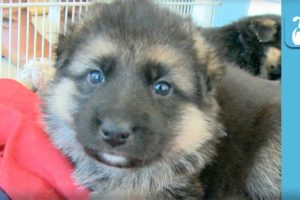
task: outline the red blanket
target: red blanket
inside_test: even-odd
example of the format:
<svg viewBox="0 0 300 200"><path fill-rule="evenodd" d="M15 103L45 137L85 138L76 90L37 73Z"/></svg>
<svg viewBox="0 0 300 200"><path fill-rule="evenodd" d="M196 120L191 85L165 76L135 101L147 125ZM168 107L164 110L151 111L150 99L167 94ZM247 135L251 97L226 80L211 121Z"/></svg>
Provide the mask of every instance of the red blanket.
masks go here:
<svg viewBox="0 0 300 200"><path fill-rule="evenodd" d="M0 187L12 200L19 199L32 199L37 200L49 199L53 200L60 199L81 199L79 200L89 199L89 192L84 188L74 184L71 178L72 166L68 160L53 146L45 133L44 133L41 121L41 114L38 107L41 101L36 94L28 90L20 84L15 81L4 79L0 79Z"/></svg>

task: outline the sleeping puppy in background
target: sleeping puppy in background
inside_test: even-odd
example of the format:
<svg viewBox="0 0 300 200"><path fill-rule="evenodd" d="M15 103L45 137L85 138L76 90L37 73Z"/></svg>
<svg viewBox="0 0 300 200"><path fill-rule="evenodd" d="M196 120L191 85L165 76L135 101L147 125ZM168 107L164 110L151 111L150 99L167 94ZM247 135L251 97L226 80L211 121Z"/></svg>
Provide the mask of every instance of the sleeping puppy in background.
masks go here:
<svg viewBox="0 0 300 200"><path fill-rule="evenodd" d="M57 49L56 72L54 79L48 86L43 97L44 120L47 132L54 145L74 163L73 179L78 183L90 189L95 199L129 199L170 200L179 199L196 200L204 198L210 190L210 179L206 179L200 174L207 166L220 165L218 148L224 137L229 141L227 148L236 150L240 155L235 161L231 154L222 155L222 161L228 159L233 162L224 162L227 168L238 163L245 173L238 171L228 171L227 177L239 177L245 181L222 182L228 187L238 189L236 193L227 193L226 187L220 189L220 196L242 198L249 196L258 199L280 199L280 144L278 140L280 136L280 102L278 98L280 90L263 81L256 84L261 87L262 95L247 99L247 104L244 98L252 89L250 84L240 90L236 89L240 80L233 84L231 79L220 82L226 72L225 67L216 55L214 49L206 43L205 39L189 19L185 19L148 1L142 0L115 1L111 4L95 4L90 7L89 14L71 28L65 36L60 36ZM243 140L239 142L239 136L243 135ZM217 88L218 83L223 86ZM205 185L201 185L202 179Z"/></svg>
<svg viewBox="0 0 300 200"><path fill-rule="evenodd" d="M281 78L281 17L276 15L262 15L260 16L255 16L242 18L242 19L225 26L216 28L203 29L203 33L208 40L216 47L218 54L229 61L234 63L254 75L271 80L277 80Z"/></svg>

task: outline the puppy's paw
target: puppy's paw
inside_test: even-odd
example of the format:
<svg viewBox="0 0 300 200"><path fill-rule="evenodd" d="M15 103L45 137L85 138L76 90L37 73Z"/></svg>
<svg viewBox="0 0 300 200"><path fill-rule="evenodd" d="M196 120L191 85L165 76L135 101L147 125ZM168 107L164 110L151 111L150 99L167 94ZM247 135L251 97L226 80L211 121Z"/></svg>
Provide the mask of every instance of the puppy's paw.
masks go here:
<svg viewBox="0 0 300 200"><path fill-rule="evenodd" d="M24 65L20 72L20 82L28 88L33 91L39 91L43 90L49 81L53 78L55 70L53 66L53 61L48 60L48 59L43 58L41 59L33 59Z"/></svg>

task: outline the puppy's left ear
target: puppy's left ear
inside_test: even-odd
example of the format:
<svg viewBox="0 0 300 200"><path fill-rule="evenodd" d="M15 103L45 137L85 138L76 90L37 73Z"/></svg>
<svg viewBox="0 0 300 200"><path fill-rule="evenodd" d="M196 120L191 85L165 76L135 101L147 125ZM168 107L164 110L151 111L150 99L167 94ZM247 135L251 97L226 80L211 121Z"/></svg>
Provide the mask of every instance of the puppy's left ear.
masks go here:
<svg viewBox="0 0 300 200"><path fill-rule="evenodd" d="M220 60L216 53L217 52L213 46L206 41L204 36L202 34L200 29L194 31L193 35L194 45L195 50L196 49L197 53L198 61L201 66L205 66L204 69L205 77L208 91L212 91L216 86L221 79L222 79L225 69L225 64L222 62Z"/></svg>
<svg viewBox="0 0 300 200"><path fill-rule="evenodd" d="M249 28L256 36L259 42L263 43L268 42L270 42L274 40L277 33L278 25L275 20L267 18L264 18L260 19L256 19L250 22Z"/></svg>

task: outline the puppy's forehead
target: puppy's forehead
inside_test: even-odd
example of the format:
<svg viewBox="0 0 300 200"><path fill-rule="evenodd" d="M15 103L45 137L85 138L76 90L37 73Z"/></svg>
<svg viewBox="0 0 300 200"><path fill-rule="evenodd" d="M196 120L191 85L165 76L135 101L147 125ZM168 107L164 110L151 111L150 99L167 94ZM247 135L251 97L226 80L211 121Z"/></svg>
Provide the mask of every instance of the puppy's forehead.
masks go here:
<svg viewBox="0 0 300 200"><path fill-rule="evenodd" d="M155 61L155 62L164 64L167 66L171 66L180 68L188 70L189 65L191 65L191 59L188 58L190 57L186 55L181 52L175 48L169 45L154 45L148 48L144 48L145 59L148 60Z"/></svg>
<svg viewBox="0 0 300 200"><path fill-rule="evenodd" d="M92 66L94 65L93 61L96 59L101 59L99 58L105 57L116 56L117 54L117 49L118 47L116 43L112 41L107 37L102 36L89 40L81 46L76 50L72 60L70 68L71 68L70 73L73 75L79 75L87 71L97 67L98 66Z"/></svg>
<svg viewBox="0 0 300 200"><path fill-rule="evenodd" d="M165 44L162 45L158 44L154 44L150 45L148 42L136 41L132 40L130 44L122 44L120 41L111 39L108 37L102 36L97 38L92 39L83 44L76 52L74 58L79 61L84 62L89 62L98 58L113 56L119 56L125 61L133 58L137 62L152 61L158 63L164 64L167 66L177 66L181 68L187 68L187 66L191 65L192 61L189 56L181 52L175 48L171 45ZM76 69L75 73L76 72L80 73L81 71L80 69ZM83 67L82 71L85 70Z"/></svg>
<svg viewBox="0 0 300 200"><path fill-rule="evenodd" d="M262 19L256 19L255 22L264 26L271 27L275 26L276 25L276 21L272 20L273 19L264 18Z"/></svg>

